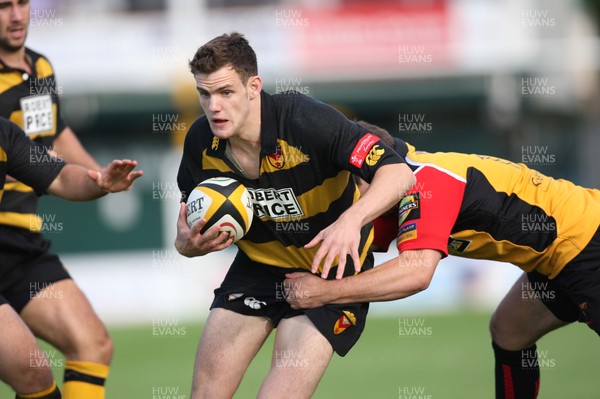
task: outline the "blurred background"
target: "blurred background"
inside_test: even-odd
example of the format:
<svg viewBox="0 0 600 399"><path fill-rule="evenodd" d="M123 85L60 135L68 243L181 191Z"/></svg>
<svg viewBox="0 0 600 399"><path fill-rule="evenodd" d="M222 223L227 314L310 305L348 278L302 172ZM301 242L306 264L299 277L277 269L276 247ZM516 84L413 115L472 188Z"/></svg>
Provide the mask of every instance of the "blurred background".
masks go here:
<svg viewBox="0 0 600 399"><path fill-rule="evenodd" d="M390 0L368 1L346 0L87 0L33 0L28 46L46 55L54 65L63 103L62 114L91 153L103 163L122 157L137 159L145 173L131 192L113 195L90 204L71 204L48 198L42 199L43 230L100 315L111 326L151 325L161 320L204 321L214 289L220 283L235 250L191 260L179 256L173 247L179 193L176 183L182 141L191 122L201 113L193 81L187 65L198 47L215 36L233 31L244 33L257 53L260 73L268 93L294 89L334 105L347 115L378 124L421 150L484 153L523 163L546 174L590 187L600 187L600 101L599 80L600 49L598 31L600 0ZM490 313L520 272L511 265L451 258L443 260L429 290L410 299L372 306L373 315L419 314L476 310ZM486 326L482 323L480 334L486 336Z"/></svg>

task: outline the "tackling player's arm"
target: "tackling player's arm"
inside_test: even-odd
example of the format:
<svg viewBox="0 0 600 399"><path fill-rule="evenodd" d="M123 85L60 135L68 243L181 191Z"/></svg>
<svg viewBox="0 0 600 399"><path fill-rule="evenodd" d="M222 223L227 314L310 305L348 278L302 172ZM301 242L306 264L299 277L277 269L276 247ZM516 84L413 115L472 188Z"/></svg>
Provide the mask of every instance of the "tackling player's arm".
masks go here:
<svg viewBox="0 0 600 399"><path fill-rule="evenodd" d="M403 298L414 294L427 288L440 260L448 254L448 238L457 219L464 194L465 180L438 167L424 165L415 173L420 187L428 187L427 193L412 189L406 199L405 205L400 207L398 216L400 227L397 231L386 229L394 238L398 233L397 244L400 256L361 274L334 281L324 281L306 273L295 273L287 275L286 285L288 302L297 308L320 306L326 303L343 303L369 301L386 301ZM379 241L386 247L391 240L380 237ZM372 187L366 190L367 195Z"/></svg>
<svg viewBox="0 0 600 399"><path fill-rule="evenodd" d="M409 250L402 253L397 257L363 273L338 280L325 280L308 273L300 272L288 274L284 286L286 290L286 297L294 309L321 307L326 304L338 304L379 301L389 301L404 298L415 294L428 288L437 266L443 254L437 250L427 249Z"/></svg>

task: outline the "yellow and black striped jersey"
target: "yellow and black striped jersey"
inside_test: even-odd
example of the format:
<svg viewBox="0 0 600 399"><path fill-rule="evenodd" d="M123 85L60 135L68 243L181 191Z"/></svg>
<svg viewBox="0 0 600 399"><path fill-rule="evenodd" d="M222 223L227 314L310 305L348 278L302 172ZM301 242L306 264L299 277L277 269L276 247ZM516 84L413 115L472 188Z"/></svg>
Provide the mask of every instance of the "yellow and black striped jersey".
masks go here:
<svg viewBox="0 0 600 399"><path fill-rule="evenodd" d="M21 127L28 137L48 149L52 147L54 139L63 131L66 126L60 115L58 90L53 69L49 61L43 56L26 47L26 57L32 69L31 75L23 70L11 67L0 61L0 116L4 117ZM38 198L31 188L23 183L11 179L6 183L4 199L0 205L0 224L13 226L34 231L40 231L41 221L36 215ZM38 222L31 223L32 218Z"/></svg>
<svg viewBox="0 0 600 399"><path fill-rule="evenodd" d="M235 178L247 187L252 197L255 215L250 230L236 245L252 260L272 266L309 269L317 249L308 250L303 248L317 233L332 223L360 197L351 174L357 174L369 182L381 165L404 162L402 158L376 137L359 125L348 120L338 111L319 101L298 93L270 95L262 91L261 96L261 158L259 179L254 180L244 177L241 171L226 156L227 140L221 140L214 136L205 115L196 120L187 133L178 179L183 201L198 183L208 178L222 176ZM362 262L367 255L372 238L372 229L370 224L362 228L359 252Z"/></svg>
<svg viewBox="0 0 600 399"><path fill-rule="evenodd" d="M401 155L405 155L407 164L412 168L417 179L417 183L400 205L396 237L399 250L418 249L437 249L443 253L471 258L495 260L513 263L528 272L534 270L553 278L577 255L584 249L600 226L600 190L584 188L565 180L548 177L524 165L489 156L455 153L429 153L417 151L410 145L397 139L396 149Z"/></svg>
<svg viewBox="0 0 600 399"><path fill-rule="evenodd" d="M38 195L42 194L48 187L60 172L60 171L65 164L60 159L50 156L44 147L40 146L28 139L22 130L17 126L4 118L0 117L0 203L2 200L4 192L5 181L7 174L27 183L33 188L34 192ZM32 154L40 154L34 159L32 159Z"/></svg>

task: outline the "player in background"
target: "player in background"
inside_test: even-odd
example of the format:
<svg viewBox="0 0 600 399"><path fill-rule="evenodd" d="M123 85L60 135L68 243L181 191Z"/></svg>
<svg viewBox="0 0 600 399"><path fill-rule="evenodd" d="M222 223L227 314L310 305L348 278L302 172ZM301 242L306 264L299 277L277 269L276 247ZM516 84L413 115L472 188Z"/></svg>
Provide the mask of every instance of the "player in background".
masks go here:
<svg viewBox="0 0 600 399"><path fill-rule="evenodd" d="M246 39L238 33L219 36L199 48L190 64L205 115L196 120L187 133L178 179L183 201L198 183L210 177L224 176L236 179L247 187L253 198L255 216L249 232L237 244L239 251L215 297L199 343L191 398L225 398L233 396L249 364L272 330L277 327L271 368L258 393L259 398L298 397L311 397L334 351L343 356L358 339L364 327L368 303L354 303L341 306L329 305L306 312L292 310L283 295L284 273L291 270L320 270L323 277L327 277L332 266L341 265L331 276L341 278L346 262L349 275L372 267L373 258L369 250L372 234L369 221L396 203L414 182L414 177L401 158L377 138L327 105L299 93L270 95L262 90L262 79L258 76L256 56ZM193 257L224 249L233 242L225 233L218 234L218 225L201 234L205 219L190 229L186 221L185 203L181 203L175 247L183 255ZM372 182L371 189L360 201L352 173ZM294 354L294 361L311 365L307 368L281 364L282 353ZM300 232L285 228L290 223L298 223L307 229Z"/></svg>
<svg viewBox="0 0 600 399"><path fill-rule="evenodd" d="M45 192L71 201L89 201L100 197L110 192L118 192L129 188L135 179L142 175L143 171L132 171L138 162L127 160L115 160L99 171L89 170L77 165L68 165L60 159L55 157L44 147L38 145L28 139L21 129L4 118L0 118L0 201L3 197L6 176L10 175L29 185L37 196ZM0 293L0 370L0 379L9 384L17 393L16 399L37 398L35 399L56 399L62 397L54 380L47 359L30 331L4 297ZM32 153L39 154L32 159Z"/></svg>
<svg viewBox="0 0 600 399"><path fill-rule="evenodd" d="M411 145L392 137L382 129L362 123L388 143L395 142L395 150L406 159L416 176L417 184L395 208L397 216L375 220L375 244L385 250L395 237L400 256L360 275L329 282L305 273L291 273L285 283L291 289L286 293L293 308L310 308L329 303L341 304L358 301L387 301L403 298L427 289L440 260L449 254L471 258L496 260L513 263L525 271L497 308L490 323L495 357L496 398L528 399L537 397L540 377L536 348L536 341L547 333L574 321L585 322L593 330L600 334L600 190L584 188L565 180L555 180L525 166L495 157L454 153L429 153L417 151ZM361 182L361 191L368 189L368 184Z"/></svg>
<svg viewBox="0 0 600 399"><path fill-rule="evenodd" d="M84 294L71 278L58 257L49 251L51 243L42 234L42 221L37 214L37 197L31 188L21 182L12 180L6 184L4 199L0 205L0 275L4 276L1 293L5 296L36 336L52 344L66 356L63 393L66 399L104 399L104 382L108 375L113 349L112 342L105 327L98 317ZM30 4L28 0L0 0L0 114L20 126L29 138L48 148L52 148L63 160L97 171L99 166L83 147L73 132L62 119L54 71L48 59L25 46L30 20ZM40 297L56 298L56 293L61 292L61 300L29 300L39 292Z"/></svg>

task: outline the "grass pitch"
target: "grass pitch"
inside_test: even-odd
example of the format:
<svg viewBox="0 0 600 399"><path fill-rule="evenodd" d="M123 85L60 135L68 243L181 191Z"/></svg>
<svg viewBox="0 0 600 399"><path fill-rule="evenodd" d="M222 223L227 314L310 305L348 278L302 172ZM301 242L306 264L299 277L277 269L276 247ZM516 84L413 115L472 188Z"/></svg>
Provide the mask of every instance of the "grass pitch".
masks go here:
<svg viewBox="0 0 600 399"><path fill-rule="evenodd" d="M418 317L406 316L379 318L371 317L362 338L344 359L335 355L313 398L326 399L344 398L453 399L471 399L493 398L493 356L487 330L488 315L461 313L451 315ZM187 325L160 331L151 326L126 329L110 329L116 348L107 387L107 399L189 399L194 356L201 326ZM579 322L554 332L539 342L538 347L542 377L540 399L587 398L597 397L596 379L598 360L598 336ZM270 364L272 343L272 336L252 363L235 398L254 398ZM62 378L60 367L64 363L54 348L44 346L59 382ZM13 398L14 394L5 386L0 386L0 398Z"/></svg>

